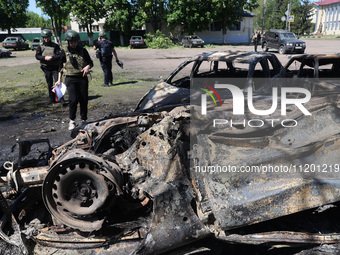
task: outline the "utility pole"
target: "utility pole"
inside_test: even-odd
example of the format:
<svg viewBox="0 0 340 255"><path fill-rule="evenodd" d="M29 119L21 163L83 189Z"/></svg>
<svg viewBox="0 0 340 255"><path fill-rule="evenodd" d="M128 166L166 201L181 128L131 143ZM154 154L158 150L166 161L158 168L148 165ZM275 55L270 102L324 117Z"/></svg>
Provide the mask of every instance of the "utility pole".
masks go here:
<svg viewBox="0 0 340 255"><path fill-rule="evenodd" d="M266 8L267 0L264 0L263 9L262 24L262 29L261 33L263 36L264 31L265 17Z"/></svg>
<svg viewBox="0 0 340 255"><path fill-rule="evenodd" d="M288 23L291 23L289 22L288 22L288 18L290 14L290 8L291 4L292 3L288 2L287 11L285 12L286 16L286 26L285 30L289 30L290 32L290 24L289 25L289 29L288 27Z"/></svg>
<svg viewBox="0 0 340 255"><path fill-rule="evenodd" d="M291 14L291 4L289 1L288 6L288 10L290 16ZM289 22L288 25L288 31L290 31L290 26L291 22Z"/></svg>

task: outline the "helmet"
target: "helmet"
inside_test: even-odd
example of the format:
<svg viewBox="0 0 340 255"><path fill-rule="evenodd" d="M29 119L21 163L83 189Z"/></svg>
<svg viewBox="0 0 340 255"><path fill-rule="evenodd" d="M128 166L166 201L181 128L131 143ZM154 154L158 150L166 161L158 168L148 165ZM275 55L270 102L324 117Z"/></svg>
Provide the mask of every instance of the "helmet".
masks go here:
<svg viewBox="0 0 340 255"><path fill-rule="evenodd" d="M106 36L106 32L104 31L100 31L99 33L99 37Z"/></svg>
<svg viewBox="0 0 340 255"><path fill-rule="evenodd" d="M41 31L41 35L43 38L47 37L51 37L52 36L52 32L48 29L45 29Z"/></svg>
<svg viewBox="0 0 340 255"><path fill-rule="evenodd" d="M70 30L66 32L65 35L65 40L70 41L79 41L80 39L79 33L73 30Z"/></svg>

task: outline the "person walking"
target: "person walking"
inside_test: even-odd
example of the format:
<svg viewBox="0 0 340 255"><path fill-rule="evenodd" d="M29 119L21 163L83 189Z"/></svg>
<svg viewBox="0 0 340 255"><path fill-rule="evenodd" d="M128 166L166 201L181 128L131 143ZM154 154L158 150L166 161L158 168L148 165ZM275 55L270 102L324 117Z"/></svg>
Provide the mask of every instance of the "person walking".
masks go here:
<svg viewBox="0 0 340 255"><path fill-rule="evenodd" d="M55 85L58 86L60 85L62 76L65 75L65 82L69 96L69 116L70 120L68 129L71 131L77 126L75 121L76 117L77 108L78 102L80 105L80 116L82 121L82 125L86 125L88 110L88 75L90 70L93 66L93 63L87 50L78 44L80 39L79 33L73 30L70 30L65 33L65 39L68 43L68 45L65 49L61 51L61 63L59 67L59 71L58 80Z"/></svg>
<svg viewBox="0 0 340 255"><path fill-rule="evenodd" d="M99 51L99 58L102 70L103 70L104 74L104 82L101 86L106 87L112 86L113 77L112 70L112 64L113 54L114 56L117 64L121 66L122 64L118 59L118 57L113 45L111 41L107 39L105 31L100 31L99 34L99 39L95 44L93 47L94 49Z"/></svg>
<svg viewBox="0 0 340 255"><path fill-rule="evenodd" d="M261 44L261 38L262 38L260 30L256 31L258 32L253 36L254 47L254 51L257 52L257 45L260 44Z"/></svg>
<svg viewBox="0 0 340 255"><path fill-rule="evenodd" d="M41 35L43 38L43 43L37 47L36 51L35 58L40 61L41 68L44 73L45 77L48 87L49 98L48 105L55 103L57 101L55 100L56 96L52 90L53 88L53 78L55 83L58 78L58 70L60 63L60 54L61 50L58 44L51 41L52 32L48 28L41 31ZM63 96L59 101L66 107L66 104Z"/></svg>

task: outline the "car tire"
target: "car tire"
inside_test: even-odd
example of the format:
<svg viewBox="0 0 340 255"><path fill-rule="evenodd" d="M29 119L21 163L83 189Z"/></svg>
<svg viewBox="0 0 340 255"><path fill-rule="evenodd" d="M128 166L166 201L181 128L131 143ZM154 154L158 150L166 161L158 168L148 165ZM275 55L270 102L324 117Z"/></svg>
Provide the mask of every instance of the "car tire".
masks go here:
<svg viewBox="0 0 340 255"><path fill-rule="evenodd" d="M266 52L270 49L267 47L267 43L263 43L262 48L263 52Z"/></svg>
<svg viewBox="0 0 340 255"><path fill-rule="evenodd" d="M304 54L305 50L303 50L298 53Z"/></svg>
<svg viewBox="0 0 340 255"><path fill-rule="evenodd" d="M281 45L278 50L279 54L285 54L286 52L285 47L282 45Z"/></svg>

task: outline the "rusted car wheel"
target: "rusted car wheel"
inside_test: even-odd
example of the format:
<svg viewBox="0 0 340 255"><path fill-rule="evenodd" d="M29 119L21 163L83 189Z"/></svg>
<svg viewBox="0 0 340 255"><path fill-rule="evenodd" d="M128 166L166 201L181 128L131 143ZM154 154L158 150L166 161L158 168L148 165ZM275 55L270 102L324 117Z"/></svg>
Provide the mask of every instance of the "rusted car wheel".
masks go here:
<svg viewBox="0 0 340 255"><path fill-rule="evenodd" d="M110 198L110 203L112 203L112 198L115 199L117 192L117 176L111 173L109 169L104 169L99 165L92 161L84 159L75 158L71 158L61 162L51 169L45 179L43 186L43 197L45 205L52 215L60 222L72 228L87 232L98 230L101 228L105 218L101 212Z"/></svg>

